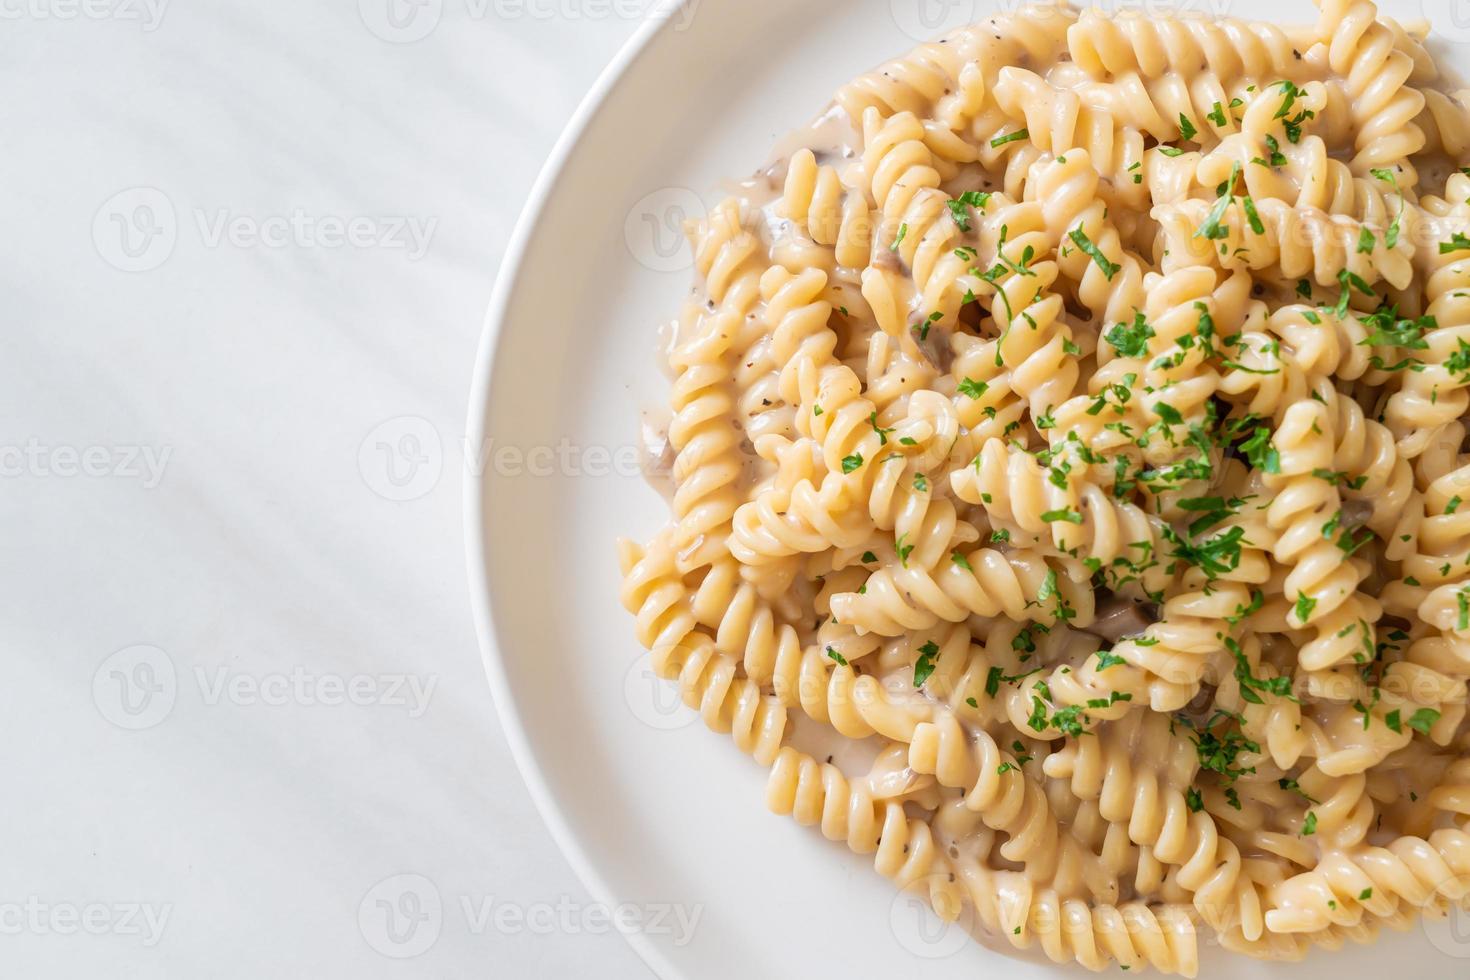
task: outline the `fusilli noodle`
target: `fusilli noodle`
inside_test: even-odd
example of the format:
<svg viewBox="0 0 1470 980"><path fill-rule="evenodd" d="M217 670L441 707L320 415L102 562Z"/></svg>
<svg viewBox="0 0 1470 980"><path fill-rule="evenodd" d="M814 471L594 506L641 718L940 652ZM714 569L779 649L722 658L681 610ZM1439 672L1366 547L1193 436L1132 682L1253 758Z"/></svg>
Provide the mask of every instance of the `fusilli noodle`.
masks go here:
<svg viewBox="0 0 1470 980"><path fill-rule="evenodd" d="M957 31L846 85L793 151L689 228L698 286L671 346L672 522L646 546L622 543L623 599L657 675L678 684L684 702L769 770L768 807L845 844L950 922L964 914L1008 945L1100 971L1110 964L1195 976L1200 931L1257 958L1294 959L1470 902L1470 107L1443 79L1424 45L1428 25L1383 19L1372 0L1319 0L1316 23L1289 27L1227 19L1109 16L1050 0Z"/></svg>

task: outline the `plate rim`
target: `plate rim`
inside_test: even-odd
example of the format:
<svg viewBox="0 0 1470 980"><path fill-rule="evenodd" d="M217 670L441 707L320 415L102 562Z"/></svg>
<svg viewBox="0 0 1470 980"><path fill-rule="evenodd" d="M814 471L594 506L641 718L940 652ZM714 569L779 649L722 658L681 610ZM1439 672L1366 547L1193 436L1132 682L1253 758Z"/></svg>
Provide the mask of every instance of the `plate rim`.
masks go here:
<svg viewBox="0 0 1470 980"><path fill-rule="evenodd" d="M534 232L556 186L591 123L634 63L694 0L675 0L654 7L661 15L646 21L625 41L585 94L563 129L535 179L509 239L483 320L473 365L466 428L468 446L483 446L487 428L491 380L512 297ZM462 481L464 529L470 603L483 666L498 718L516 767L543 823L575 875L594 901L612 909L619 900L571 829L534 756L508 676L490 603L485 495L488 468L467 467ZM648 936L635 930L617 930L647 967L663 980L685 980L685 974L674 966Z"/></svg>
<svg viewBox="0 0 1470 980"><path fill-rule="evenodd" d="M467 407L466 446L477 452L487 437L492 378L511 305L532 240L557 186L594 121L637 62L689 7L697 7L702 0L654 0L652 8L662 13L645 21L623 42L578 103L539 170L513 228L490 295L474 359ZM530 742L520 706L511 684L490 597L487 489L491 467L466 466L461 482L469 599L483 666L498 720L516 767L545 828L592 901L613 909L621 900L571 826ZM649 935L639 930L617 930L646 967L661 980L690 980L692 975L674 964ZM1337 965L1317 952L1313 960L1290 964L1232 957L1236 970L1289 966L1305 970L1309 963L1316 968L1299 976L1303 980ZM1015 958L1002 951L996 963L997 970L1018 962L1050 967L1050 963ZM1378 0L1391 9L1407 0ZM1436 57L1436 64L1455 64L1456 59ZM1376 949L1383 939L1364 949ZM1469 46L1464 61L1470 66Z"/></svg>

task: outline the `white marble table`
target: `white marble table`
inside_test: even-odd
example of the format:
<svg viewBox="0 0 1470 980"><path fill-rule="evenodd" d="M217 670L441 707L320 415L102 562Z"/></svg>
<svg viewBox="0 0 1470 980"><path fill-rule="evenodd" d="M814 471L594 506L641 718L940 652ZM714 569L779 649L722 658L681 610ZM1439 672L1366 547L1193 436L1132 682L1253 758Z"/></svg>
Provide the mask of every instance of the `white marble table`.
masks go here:
<svg viewBox="0 0 1470 980"><path fill-rule="evenodd" d="M503 246L542 159L593 77L638 25L638 3L564 0L9 0L0 5L5 132L0 246L8 321L0 340L0 611L9 674L0 688L5 788L0 815L0 975L19 977L637 977L649 975L590 902L541 825L502 741L468 613L460 514L465 406L473 351Z"/></svg>

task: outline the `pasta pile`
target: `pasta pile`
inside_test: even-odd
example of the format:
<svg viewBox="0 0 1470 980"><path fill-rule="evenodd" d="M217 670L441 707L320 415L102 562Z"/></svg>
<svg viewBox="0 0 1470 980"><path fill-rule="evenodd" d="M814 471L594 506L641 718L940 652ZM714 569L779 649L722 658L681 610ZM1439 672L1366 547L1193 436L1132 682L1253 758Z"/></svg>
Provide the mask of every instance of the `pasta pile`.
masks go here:
<svg viewBox="0 0 1470 980"><path fill-rule="evenodd" d="M699 287L671 348L672 523L646 546L622 543L623 599L658 672L706 721L770 771L768 805L867 856L900 887L924 893L939 915L1058 960L1195 975L1200 934L1255 957L1289 959L1442 913L1470 899L1470 454L1470 116L1464 94L1448 93L1423 45L1428 28L1384 19L1370 0L1317 0L1317 23L1298 27L1225 20L1108 17L1048 3L997 16L921 48L847 85L797 149L690 228Z"/></svg>

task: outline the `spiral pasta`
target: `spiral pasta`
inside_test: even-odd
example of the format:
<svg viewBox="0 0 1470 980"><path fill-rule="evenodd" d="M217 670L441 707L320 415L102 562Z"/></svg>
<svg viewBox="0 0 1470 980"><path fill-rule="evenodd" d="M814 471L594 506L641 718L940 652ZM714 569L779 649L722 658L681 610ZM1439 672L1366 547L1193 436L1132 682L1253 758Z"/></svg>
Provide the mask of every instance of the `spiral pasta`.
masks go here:
<svg viewBox="0 0 1470 980"><path fill-rule="evenodd" d="M1071 740L1065 749L1046 760L1047 775L1069 780L1072 792L1081 799L1098 800L1103 819L1126 826L1132 842L1149 848L1156 860L1178 867L1177 884L1191 892L1196 909L1207 923L1221 932L1238 927L1249 940L1259 938L1263 930L1260 896L1242 874L1243 862L1237 846L1221 834L1212 817L1202 808L1196 811L1186 796L1199 767L1194 747L1158 714L1147 718L1135 715L1092 737Z"/></svg>
<svg viewBox="0 0 1470 980"><path fill-rule="evenodd" d="M794 817L802 825L817 824L828 839L845 841L857 854L874 853L875 868L904 888L922 879L932 869L938 852L928 823L906 815L901 799L877 797L869 786L851 784L833 764L820 764L788 747L780 752L772 765L767 792L767 804L773 812Z"/></svg>
<svg viewBox="0 0 1470 980"><path fill-rule="evenodd" d="M1099 79L1134 72L1151 79L1169 72L1196 73L1204 66L1220 78L1257 78L1285 75L1295 57L1293 40L1282 28L1266 23L1232 20L1182 19L1123 15L1109 18L1095 11L1086 11L1068 31L1068 48L1073 61Z"/></svg>
<svg viewBox="0 0 1470 980"><path fill-rule="evenodd" d="M709 635L696 627L687 594L682 585L668 541L658 539L647 551L625 543L622 558L624 576L623 603L638 619L640 641L653 655L653 670L660 677L678 682L686 705L698 709L707 726L713 731L731 733L741 750L766 763L778 753L786 725L786 710L749 678L739 676L735 662L717 651Z"/></svg>
<svg viewBox="0 0 1470 980"><path fill-rule="evenodd" d="M1244 955L1286 961L1364 941L1470 901L1470 102L1445 84L1425 43L1427 25L1382 19L1373 0L1316 0L1316 21L1291 27L1229 19L1113 16L1049 0L988 17L853 80L771 166L689 228L697 286L671 345L672 521L646 545L621 544L622 598L653 667L705 721L768 769L768 808L845 845L941 916L1055 961L1196 975L1200 934Z"/></svg>

